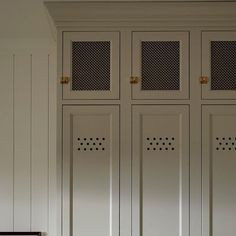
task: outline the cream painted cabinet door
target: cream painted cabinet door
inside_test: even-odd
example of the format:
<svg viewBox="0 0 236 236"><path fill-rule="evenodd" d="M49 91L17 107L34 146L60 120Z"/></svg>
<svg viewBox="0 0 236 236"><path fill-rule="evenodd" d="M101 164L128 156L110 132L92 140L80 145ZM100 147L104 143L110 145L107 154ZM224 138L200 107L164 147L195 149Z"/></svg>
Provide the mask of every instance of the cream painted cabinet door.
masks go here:
<svg viewBox="0 0 236 236"><path fill-rule="evenodd" d="M236 105L204 105L202 109L202 148L203 146L202 155L202 170L203 176L202 181L203 195L202 216L203 236L230 236L235 235L236 229L235 219L236 213L236 124Z"/></svg>
<svg viewBox="0 0 236 236"><path fill-rule="evenodd" d="M170 105L135 105L132 110L133 114L133 131L132 182L132 228L133 236L150 236L155 235L178 236L189 236L189 114L188 106L182 105L178 105L174 106Z"/></svg>
<svg viewBox="0 0 236 236"><path fill-rule="evenodd" d="M236 99L236 31L223 31L214 32L210 32L202 32L202 76L206 76L210 79L208 83L202 85L202 99Z"/></svg>
<svg viewBox="0 0 236 236"><path fill-rule="evenodd" d="M119 32L63 32L63 76L69 77L69 83L63 85L63 99L119 99L119 59L120 55L119 38Z"/></svg>
<svg viewBox="0 0 236 236"><path fill-rule="evenodd" d="M138 83L132 86L132 99L187 99L189 96L189 32L132 32L132 75L138 77Z"/></svg>
<svg viewBox="0 0 236 236"><path fill-rule="evenodd" d="M64 133L63 142L63 235L67 236L71 235L76 236L119 236L119 106L63 106L63 129Z"/></svg>

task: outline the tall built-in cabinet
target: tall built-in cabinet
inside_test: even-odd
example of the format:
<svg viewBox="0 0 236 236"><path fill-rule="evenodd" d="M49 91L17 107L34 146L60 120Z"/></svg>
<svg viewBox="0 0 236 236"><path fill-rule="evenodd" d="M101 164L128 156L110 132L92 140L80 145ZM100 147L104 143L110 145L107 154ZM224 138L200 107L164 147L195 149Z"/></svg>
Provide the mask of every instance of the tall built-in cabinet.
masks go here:
<svg viewBox="0 0 236 236"><path fill-rule="evenodd" d="M59 216L58 227L62 236L199 236L233 236L236 232L235 216L236 212L236 3L210 2L177 3L151 2L93 2L45 3L58 28L58 164Z"/></svg>

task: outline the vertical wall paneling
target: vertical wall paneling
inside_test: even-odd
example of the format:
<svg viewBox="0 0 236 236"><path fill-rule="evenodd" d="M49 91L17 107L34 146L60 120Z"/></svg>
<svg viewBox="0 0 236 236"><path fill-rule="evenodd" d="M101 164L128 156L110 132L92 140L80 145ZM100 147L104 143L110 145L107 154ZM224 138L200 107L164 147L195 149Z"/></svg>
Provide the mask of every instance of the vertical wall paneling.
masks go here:
<svg viewBox="0 0 236 236"><path fill-rule="evenodd" d="M31 188L30 184L31 178L30 174L31 154L31 86L31 55L28 53L15 54L14 73L14 132L14 151L15 149L14 158L14 231L26 231L30 230L30 207L31 203L30 194Z"/></svg>
<svg viewBox="0 0 236 236"><path fill-rule="evenodd" d="M48 184L49 190L49 209L48 207L49 213L49 222L48 235L52 236L57 234L56 229L56 221L57 213L56 211L57 203L55 200L57 196L56 179L57 168L56 151L56 122L57 118L56 117L57 113L56 108L57 100L56 91L57 93L56 87L57 89L56 78L56 57L55 53L52 52L49 57L49 85L48 89L49 99L48 113L49 123L49 186Z"/></svg>
<svg viewBox="0 0 236 236"><path fill-rule="evenodd" d="M20 43L16 41L14 44L15 47L8 50L4 48L5 44L2 44L0 48L0 68L1 74L0 78L1 82L0 91L0 198L0 231L40 231L50 236L56 235L56 200L57 195L56 188L56 170L57 166L56 159L56 77L56 51L53 45L42 44L39 40L32 45L30 42Z"/></svg>
<svg viewBox="0 0 236 236"><path fill-rule="evenodd" d="M0 98L0 106L1 110L0 115L0 163L0 231L9 231L13 230L13 151L13 89L13 55L8 53L0 53L0 67L1 75Z"/></svg>
<svg viewBox="0 0 236 236"><path fill-rule="evenodd" d="M49 58L48 53L41 52L32 54L32 168L31 166L32 176L32 218L31 220L32 226L31 230L38 231L47 232L48 226L48 156L49 152L48 147L48 141L49 137L48 128L48 74Z"/></svg>

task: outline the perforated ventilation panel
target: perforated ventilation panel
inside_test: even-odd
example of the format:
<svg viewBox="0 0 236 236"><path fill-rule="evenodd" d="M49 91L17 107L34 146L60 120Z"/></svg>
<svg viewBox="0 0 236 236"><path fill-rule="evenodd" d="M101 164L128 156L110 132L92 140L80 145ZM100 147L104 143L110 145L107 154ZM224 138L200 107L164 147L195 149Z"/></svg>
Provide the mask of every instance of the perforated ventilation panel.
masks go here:
<svg viewBox="0 0 236 236"><path fill-rule="evenodd" d="M94 90L110 90L110 41L84 41L82 42L72 42L72 90L87 90L85 91Z"/></svg>
<svg viewBox="0 0 236 236"><path fill-rule="evenodd" d="M216 145L215 149L218 151L236 151L236 137L216 137Z"/></svg>
<svg viewBox="0 0 236 236"><path fill-rule="evenodd" d="M211 89L214 90L235 90L236 88L236 41L212 41L211 44Z"/></svg>
<svg viewBox="0 0 236 236"><path fill-rule="evenodd" d="M141 87L142 90L179 90L180 86L180 43L177 41L145 41L141 43L142 57L142 70L141 74L142 78Z"/></svg>
<svg viewBox="0 0 236 236"><path fill-rule="evenodd" d="M90 152L105 151L106 142L105 144L106 139L103 137L104 138L98 137L79 137L77 138L78 142L78 151L86 152Z"/></svg>
<svg viewBox="0 0 236 236"><path fill-rule="evenodd" d="M175 137L146 137L145 142L145 146L144 148L148 151L174 151L176 147L175 141Z"/></svg>

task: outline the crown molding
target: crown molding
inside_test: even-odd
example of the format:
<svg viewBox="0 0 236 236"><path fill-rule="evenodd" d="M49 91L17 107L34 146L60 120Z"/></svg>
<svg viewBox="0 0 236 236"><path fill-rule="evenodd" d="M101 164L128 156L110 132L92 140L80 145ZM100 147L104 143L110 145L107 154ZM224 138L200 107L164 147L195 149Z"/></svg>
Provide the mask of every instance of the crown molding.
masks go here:
<svg viewBox="0 0 236 236"><path fill-rule="evenodd" d="M188 25L204 26L205 25L221 25L236 26L236 2L221 2L217 1L211 2L204 2L200 1L190 2L149 2L145 1L139 2L128 2L44 2L57 27L74 26L79 26L84 24L91 25L96 24L107 25L116 24L118 23L124 26L137 25L146 25L152 22L157 22L158 24L181 25L181 26Z"/></svg>

